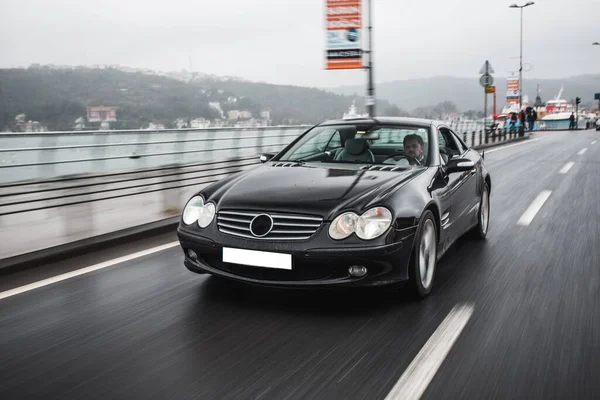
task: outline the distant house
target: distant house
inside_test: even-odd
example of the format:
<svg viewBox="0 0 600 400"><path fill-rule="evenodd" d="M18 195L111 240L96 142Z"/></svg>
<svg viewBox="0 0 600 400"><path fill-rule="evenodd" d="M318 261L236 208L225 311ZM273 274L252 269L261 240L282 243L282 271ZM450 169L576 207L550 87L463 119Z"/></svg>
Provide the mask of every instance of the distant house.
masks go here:
<svg viewBox="0 0 600 400"><path fill-rule="evenodd" d="M244 119L248 119L252 118L252 114L250 111L244 110L232 110L228 111L228 120Z"/></svg>
<svg viewBox="0 0 600 400"><path fill-rule="evenodd" d="M87 118L88 122L116 122L117 120L116 112L118 107L106 106L94 106L92 107L87 107Z"/></svg>

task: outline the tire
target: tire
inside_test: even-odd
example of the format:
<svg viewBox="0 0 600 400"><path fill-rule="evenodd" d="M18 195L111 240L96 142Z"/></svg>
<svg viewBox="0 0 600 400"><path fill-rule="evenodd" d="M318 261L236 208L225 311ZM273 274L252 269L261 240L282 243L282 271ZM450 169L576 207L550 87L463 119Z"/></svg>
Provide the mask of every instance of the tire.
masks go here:
<svg viewBox="0 0 600 400"><path fill-rule="evenodd" d="M418 298L423 299L427 297L432 291L437 265L437 246L438 242L435 216L428 210L423 213L415 238L409 269L410 285L413 292Z"/></svg>
<svg viewBox="0 0 600 400"><path fill-rule="evenodd" d="M488 183L484 181L484 186L477 216L477 225L473 229L473 238L481 240L485 240L489 229L490 204L489 200L489 196L490 192Z"/></svg>

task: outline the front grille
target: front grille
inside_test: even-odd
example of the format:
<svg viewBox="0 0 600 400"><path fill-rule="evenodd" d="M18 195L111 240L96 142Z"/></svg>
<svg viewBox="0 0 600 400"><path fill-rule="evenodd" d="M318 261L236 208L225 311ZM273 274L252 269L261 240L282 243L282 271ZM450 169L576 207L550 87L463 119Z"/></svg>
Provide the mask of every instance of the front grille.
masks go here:
<svg viewBox="0 0 600 400"><path fill-rule="evenodd" d="M236 236L254 239L273 240L304 240L309 238L318 230L322 223L322 218L315 216L293 215L277 213L268 213L248 211L221 210L218 214L217 224L220 232ZM261 237L257 237L252 234L250 227L252 221L257 215L266 214L272 218L273 222L272 230L267 234Z"/></svg>

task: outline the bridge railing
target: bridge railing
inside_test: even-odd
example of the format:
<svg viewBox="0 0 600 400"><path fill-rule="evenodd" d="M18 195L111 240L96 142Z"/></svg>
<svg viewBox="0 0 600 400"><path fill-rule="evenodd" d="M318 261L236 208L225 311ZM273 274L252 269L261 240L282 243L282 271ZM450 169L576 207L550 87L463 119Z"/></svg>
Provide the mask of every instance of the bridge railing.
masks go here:
<svg viewBox="0 0 600 400"><path fill-rule="evenodd" d="M38 180L83 173L105 173L115 171L153 168L165 165L194 163L201 161L210 161L250 156L259 152L281 149L310 126L283 126L278 127L194 129L179 129L152 131L147 130L89 131L0 134L0 183Z"/></svg>

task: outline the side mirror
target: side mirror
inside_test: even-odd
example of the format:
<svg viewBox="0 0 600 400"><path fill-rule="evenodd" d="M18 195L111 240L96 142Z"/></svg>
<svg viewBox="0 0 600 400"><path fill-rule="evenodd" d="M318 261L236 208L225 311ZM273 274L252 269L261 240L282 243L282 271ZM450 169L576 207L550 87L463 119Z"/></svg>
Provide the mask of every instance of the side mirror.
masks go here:
<svg viewBox="0 0 600 400"><path fill-rule="evenodd" d="M464 172L469 171L475 168L475 163L469 159L461 158L454 159L450 159L445 169L447 173Z"/></svg>
<svg viewBox="0 0 600 400"><path fill-rule="evenodd" d="M261 153L260 160L263 164L264 163L268 161L276 155L275 153L263 153L262 155Z"/></svg>

